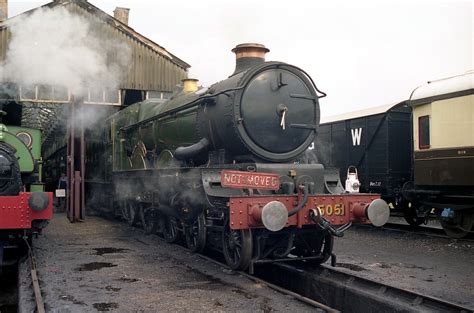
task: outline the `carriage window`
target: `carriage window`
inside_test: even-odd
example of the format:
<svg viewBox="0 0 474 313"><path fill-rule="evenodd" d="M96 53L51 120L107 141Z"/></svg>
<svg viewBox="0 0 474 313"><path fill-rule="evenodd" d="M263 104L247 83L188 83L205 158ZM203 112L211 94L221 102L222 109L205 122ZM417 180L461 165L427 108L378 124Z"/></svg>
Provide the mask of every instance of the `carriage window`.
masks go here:
<svg viewBox="0 0 474 313"><path fill-rule="evenodd" d="M419 133L419 148L422 149L426 149L430 148L430 132L429 115L425 116L423 116L419 117L418 129Z"/></svg>

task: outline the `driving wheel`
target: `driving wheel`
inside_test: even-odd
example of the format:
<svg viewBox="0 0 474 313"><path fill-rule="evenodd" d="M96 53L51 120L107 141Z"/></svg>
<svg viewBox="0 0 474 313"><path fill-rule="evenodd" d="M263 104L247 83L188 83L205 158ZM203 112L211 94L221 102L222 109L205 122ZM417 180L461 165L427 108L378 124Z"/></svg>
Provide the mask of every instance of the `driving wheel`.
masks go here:
<svg viewBox="0 0 474 313"><path fill-rule="evenodd" d="M234 230L230 229L228 221L224 228L222 239L223 241L223 252L226 262L231 269L236 270L242 270L246 269L249 265L251 260L253 247L252 237L250 229Z"/></svg>
<svg viewBox="0 0 474 313"><path fill-rule="evenodd" d="M193 252L201 253L204 249L206 244L206 231L205 218L202 212L192 224L187 226L185 230L185 236L187 247Z"/></svg>

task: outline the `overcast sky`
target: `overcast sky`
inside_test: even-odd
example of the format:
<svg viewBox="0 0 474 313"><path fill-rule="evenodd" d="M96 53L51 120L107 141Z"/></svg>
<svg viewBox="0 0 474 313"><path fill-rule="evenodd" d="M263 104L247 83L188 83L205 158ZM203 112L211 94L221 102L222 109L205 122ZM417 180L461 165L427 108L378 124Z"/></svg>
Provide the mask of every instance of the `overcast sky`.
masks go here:
<svg viewBox="0 0 474 313"><path fill-rule="evenodd" d="M473 14L474 8L473 1L451 0L346 1L274 0L270 1L242 0L237 1L211 0L148 1L142 0L90 0L95 6L112 15L116 6L130 8L130 26L164 47L172 53L192 65L189 77L198 78L205 87L225 78L233 72L235 59L230 51L237 43L256 42L266 45L270 50L266 59L287 62L303 68L311 75L319 88L329 95L320 101L323 117L364 108L394 103L407 99L413 89L427 81L463 73L474 68L473 61ZM39 1L9 0L9 17L49 2Z"/></svg>

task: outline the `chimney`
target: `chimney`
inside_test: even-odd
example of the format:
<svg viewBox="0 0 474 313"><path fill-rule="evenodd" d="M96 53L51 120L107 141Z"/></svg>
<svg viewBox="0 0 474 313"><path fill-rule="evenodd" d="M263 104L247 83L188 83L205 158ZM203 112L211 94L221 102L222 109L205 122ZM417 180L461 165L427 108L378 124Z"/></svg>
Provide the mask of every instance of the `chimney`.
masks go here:
<svg viewBox="0 0 474 313"><path fill-rule="evenodd" d="M8 0L0 0L0 22L2 22L8 19Z"/></svg>
<svg viewBox="0 0 474 313"><path fill-rule="evenodd" d="M244 43L238 45L232 49L236 56L236 67L233 75L243 71L251 67L265 62L265 54L271 51L264 46L264 45L256 43Z"/></svg>
<svg viewBox="0 0 474 313"><path fill-rule="evenodd" d="M128 8L116 7L116 8L114 11L114 18L118 20L124 24L128 26L129 14L130 9ZM1 1L3 0L0 0Z"/></svg>
<svg viewBox="0 0 474 313"><path fill-rule="evenodd" d="M194 92L198 90L198 86L197 85L198 81L197 79L187 78L182 80L183 86L183 92L185 93Z"/></svg>

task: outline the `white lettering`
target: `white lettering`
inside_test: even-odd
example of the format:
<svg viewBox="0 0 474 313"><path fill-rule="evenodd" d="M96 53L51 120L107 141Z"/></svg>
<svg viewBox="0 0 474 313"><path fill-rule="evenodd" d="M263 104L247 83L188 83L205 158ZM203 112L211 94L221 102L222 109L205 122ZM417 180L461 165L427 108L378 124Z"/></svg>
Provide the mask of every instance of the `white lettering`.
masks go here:
<svg viewBox="0 0 474 313"><path fill-rule="evenodd" d="M249 173L229 172L223 172L221 176L221 181L223 186L228 186L234 188L246 188L244 187L253 188L278 189L279 185L279 179L276 175L268 174L261 174L257 173L253 174Z"/></svg>
<svg viewBox="0 0 474 313"><path fill-rule="evenodd" d="M248 176L247 180L247 184L251 184L250 185L254 184L254 178L256 177L252 176Z"/></svg>
<svg viewBox="0 0 474 313"><path fill-rule="evenodd" d="M360 146L361 135L362 133L362 128L357 128L359 129L351 129L352 138L353 146Z"/></svg>
<svg viewBox="0 0 474 313"><path fill-rule="evenodd" d="M230 175L226 173L225 174L224 176L224 180L226 183L230 183L231 181L231 175Z"/></svg>

